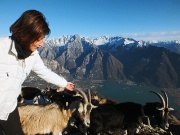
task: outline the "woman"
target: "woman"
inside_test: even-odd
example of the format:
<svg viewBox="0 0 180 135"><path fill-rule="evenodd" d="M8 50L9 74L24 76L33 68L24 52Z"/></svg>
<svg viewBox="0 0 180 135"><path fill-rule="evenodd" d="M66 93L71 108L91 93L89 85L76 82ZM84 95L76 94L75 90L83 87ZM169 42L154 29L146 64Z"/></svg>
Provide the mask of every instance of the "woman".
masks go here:
<svg viewBox="0 0 180 135"><path fill-rule="evenodd" d="M40 77L48 82L58 86L59 87L65 87L66 89L71 91L74 90L74 83L68 82L62 77L56 74L47 68L44 64L38 53L37 49L43 45L45 36L50 34L50 30L47 23L44 15L40 12L36 10L28 10L23 13L17 21L10 27L11 37L4 38L0 38L0 128L1 130L0 135L4 133L8 135L23 135L20 123L19 116L17 108L17 98L21 91L21 86L24 81L29 74L31 70L33 71Z"/></svg>

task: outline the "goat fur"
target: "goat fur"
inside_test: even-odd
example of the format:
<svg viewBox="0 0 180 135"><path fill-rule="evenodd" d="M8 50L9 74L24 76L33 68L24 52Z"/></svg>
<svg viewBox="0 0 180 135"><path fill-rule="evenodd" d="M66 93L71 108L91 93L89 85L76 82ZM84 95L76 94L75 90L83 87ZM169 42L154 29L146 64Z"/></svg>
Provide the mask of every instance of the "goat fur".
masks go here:
<svg viewBox="0 0 180 135"><path fill-rule="evenodd" d="M141 104L139 104L131 102L125 102L123 103L115 104L109 105L111 104L102 104L98 105L98 107L94 109L92 109L92 111L90 115L90 121L91 121L90 125L89 132L93 135L97 134L103 131L103 132L107 132L111 131L112 133L114 130L121 129L129 130L127 131L130 132L131 128L133 133L135 131L136 131L139 126L142 126L143 122L142 124L141 118L144 116L143 107Z"/></svg>
<svg viewBox="0 0 180 135"><path fill-rule="evenodd" d="M54 104L49 104L45 106L39 105L22 105L18 107L19 112L20 116L20 120L22 127L23 132L27 135L44 134L51 133L54 135L61 135L63 131L67 126L68 125L68 121L72 114L70 110L66 110L59 108L59 106L58 105L53 103Z"/></svg>

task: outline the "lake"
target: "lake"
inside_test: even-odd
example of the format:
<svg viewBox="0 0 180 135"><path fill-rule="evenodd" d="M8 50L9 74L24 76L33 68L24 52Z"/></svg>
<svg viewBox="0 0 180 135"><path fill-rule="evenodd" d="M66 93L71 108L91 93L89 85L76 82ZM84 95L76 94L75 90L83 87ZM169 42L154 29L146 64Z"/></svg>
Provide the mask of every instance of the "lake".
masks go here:
<svg viewBox="0 0 180 135"><path fill-rule="evenodd" d="M159 93L163 96L163 94L159 88L146 86L139 86L135 85L133 86L123 85L116 82L110 81L105 81L107 82L103 82L102 86L95 89L101 96L107 97L114 100L121 102L131 101L134 102L144 104L147 102L160 102L160 100L157 95L148 91L155 91ZM174 97L173 97L167 93L169 98L169 107L173 107L176 111L180 111L180 106L176 105L174 101Z"/></svg>

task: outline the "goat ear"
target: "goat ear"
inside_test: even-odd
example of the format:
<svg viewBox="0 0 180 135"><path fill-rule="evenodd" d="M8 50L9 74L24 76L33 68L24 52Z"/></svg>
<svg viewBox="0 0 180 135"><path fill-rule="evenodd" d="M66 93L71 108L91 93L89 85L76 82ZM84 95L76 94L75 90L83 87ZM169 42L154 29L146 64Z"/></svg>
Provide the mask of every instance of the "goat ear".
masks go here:
<svg viewBox="0 0 180 135"><path fill-rule="evenodd" d="M94 105L92 104L91 104L92 108L96 108L99 107Z"/></svg>
<svg viewBox="0 0 180 135"><path fill-rule="evenodd" d="M78 112L83 112L83 106L84 105L80 104L78 110Z"/></svg>
<svg viewBox="0 0 180 135"><path fill-rule="evenodd" d="M67 112L68 116L71 116L72 114L70 109L68 109ZM75 110L74 108L73 113Z"/></svg>
<svg viewBox="0 0 180 135"><path fill-rule="evenodd" d="M67 101L66 103L66 107L68 107L69 103Z"/></svg>
<svg viewBox="0 0 180 135"><path fill-rule="evenodd" d="M170 111L174 110L174 108L168 108L168 111Z"/></svg>
<svg viewBox="0 0 180 135"><path fill-rule="evenodd" d="M76 111L75 107L73 110L71 110L72 113Z"/></svg>
<svg viewBox="0 0 180 135"><path fill-rule="evenodd" d="M56 92L60 92L64 91L65 88L61 87L59 87L56 91Z"/></svg>

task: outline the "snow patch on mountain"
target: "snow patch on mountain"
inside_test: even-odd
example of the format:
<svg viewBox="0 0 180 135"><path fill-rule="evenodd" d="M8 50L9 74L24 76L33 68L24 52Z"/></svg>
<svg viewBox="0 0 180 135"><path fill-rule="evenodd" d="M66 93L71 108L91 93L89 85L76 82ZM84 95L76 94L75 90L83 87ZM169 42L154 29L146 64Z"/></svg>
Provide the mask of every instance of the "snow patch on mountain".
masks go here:
<svg viewBox="0 0 180 135"><path fill-rule="evenodd" d="M46 44L52 47L55 46L63 46L74 40L73 36L74 37L75 36L67 35L63 35L62 37L58 38L54 38L46 41Z"/></svg>
<svg viewBox="0 0 180 135"><path fill-rule="evenodd" d="M108 43L111 42L110 39L110 37L106 36L101 36L103 37L99 37L97 38L92 40L93 43L97 45L103 45Z"/></svg>
<svg viewBox="0 0 180 135"><path fill-rule="evenodd" d="M142 41L137 41L131 38L125 38L117 36L112 37L108 36L102 36L97 38L91 39L87 37L81 36L79 36L82 41L87 42L91 44L97 45L97 46L101 45L112 46L110 45L117 46L126 46L126 49L128 49L132 47L142 47L146 46L151 45L162 47L164 47L177 52L180 53L180 40L164 41L155 40L153 41L146 41L140 40ZM77 35L71 36L73 35L65 35L59 38L56 38L49 40L46 41L46 44L51 47L58 46L62 46L66 45L71 42L74 41Z"/></svg>
<svg viewBox="0 0 180 135"><path fill-rule="evenodd" d="M134 44L135 42L131 40L125 39L124 45L125 44L126 45L130 44Z"/></svg>

